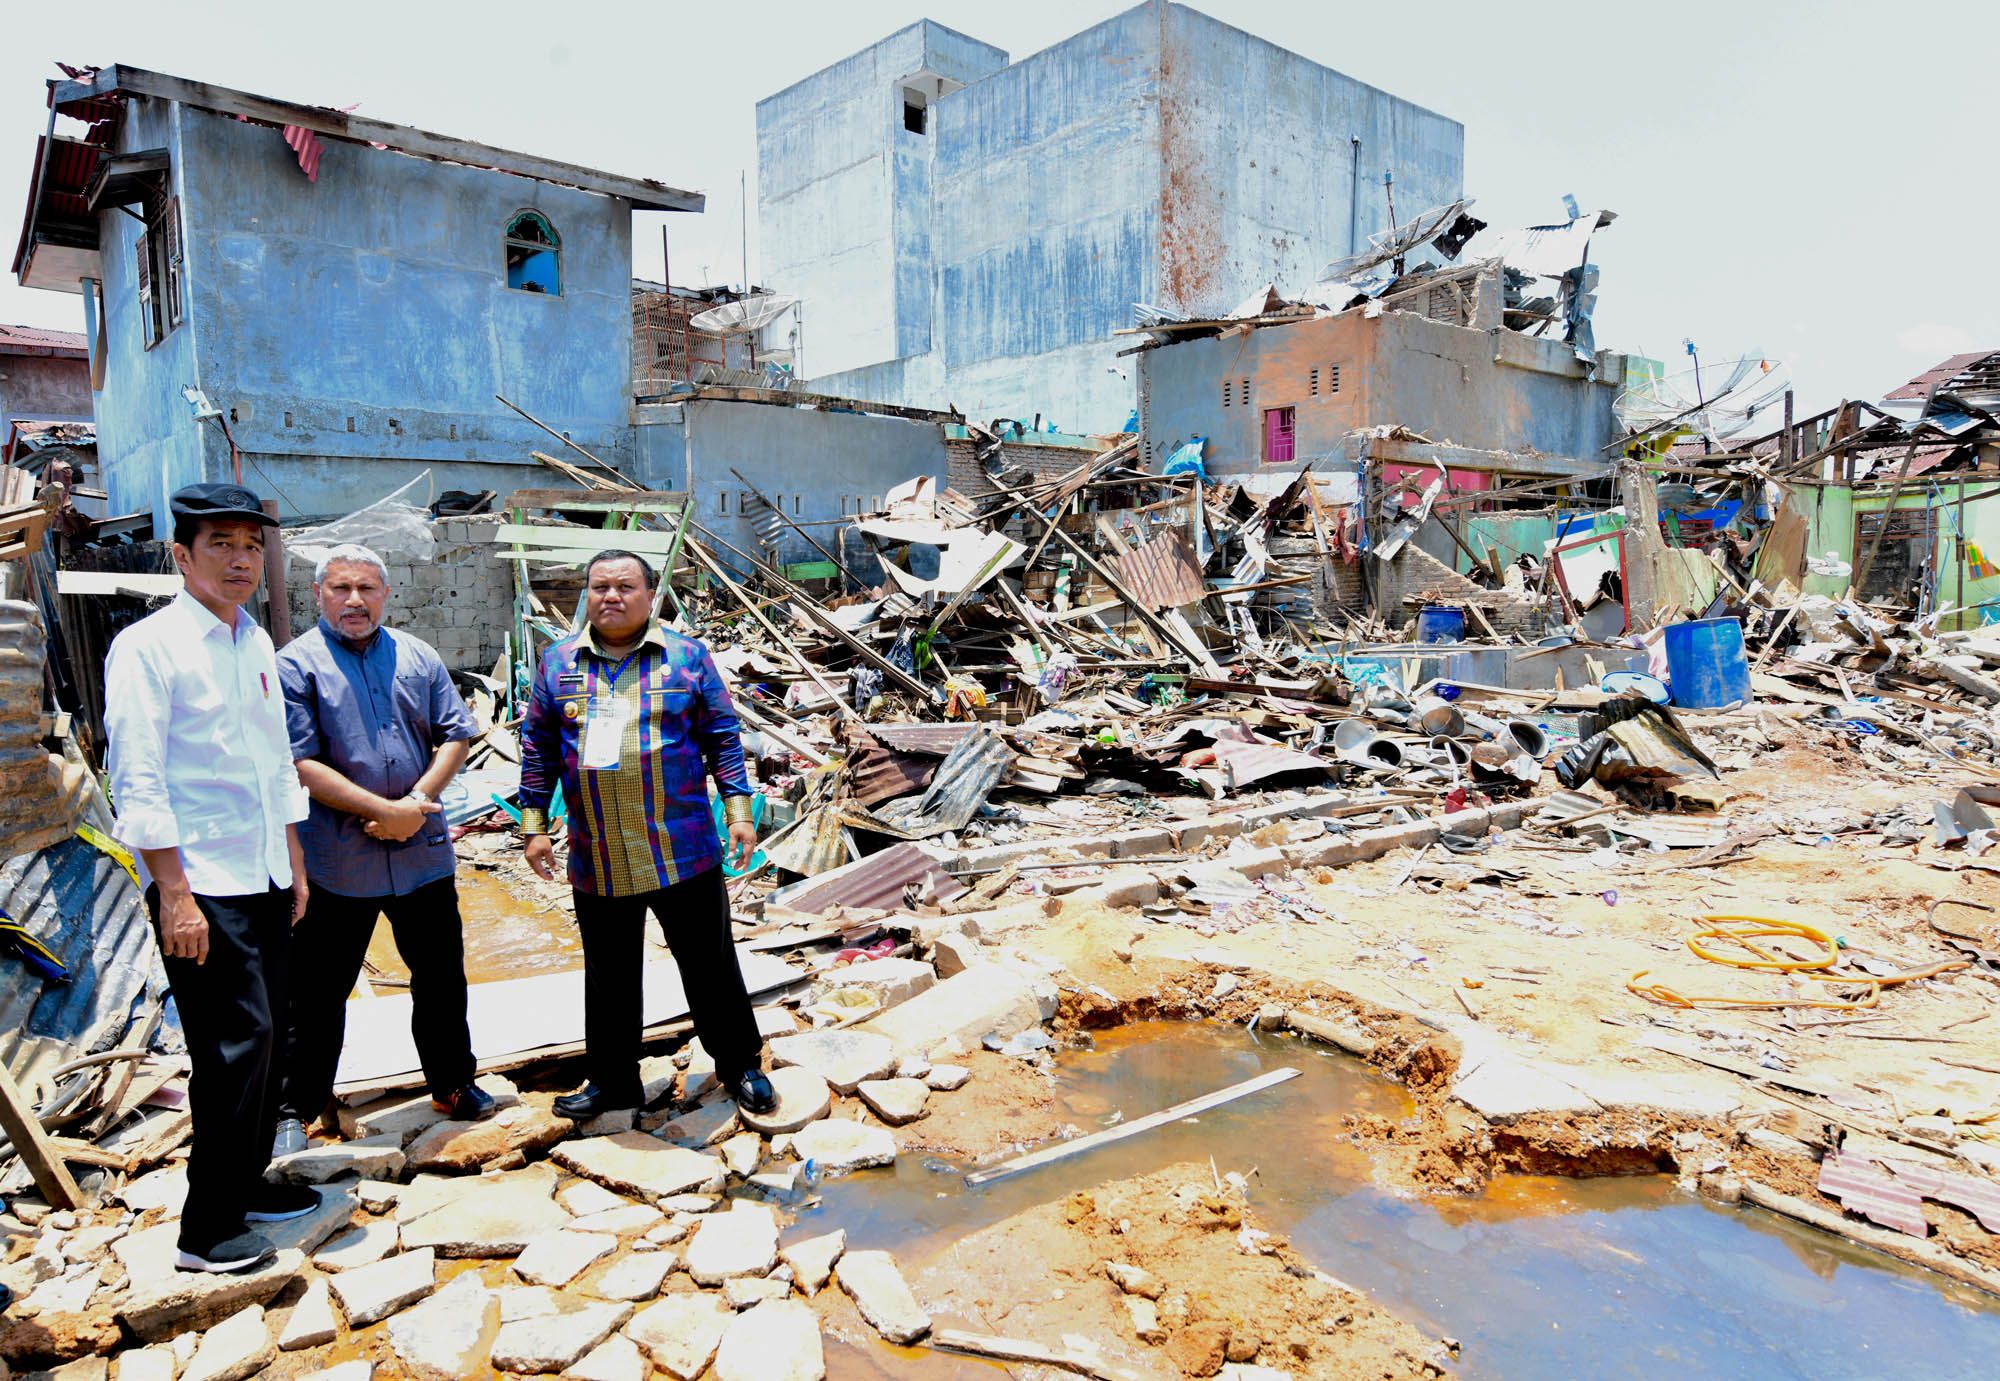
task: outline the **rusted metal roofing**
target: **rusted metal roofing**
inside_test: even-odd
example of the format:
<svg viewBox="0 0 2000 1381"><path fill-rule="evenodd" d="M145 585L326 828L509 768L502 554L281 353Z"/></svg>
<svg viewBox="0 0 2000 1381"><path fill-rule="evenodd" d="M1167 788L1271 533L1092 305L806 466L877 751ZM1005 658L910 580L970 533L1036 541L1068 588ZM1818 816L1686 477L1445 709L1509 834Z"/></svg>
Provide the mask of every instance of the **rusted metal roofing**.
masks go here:
<svg viewBox="0 0 2000 1381"><path fill-rule="evenodd" d="M1201 600L1207 593L1201 566L1192 544L1184 532L1175 528L1164 531L1141 547L1120 555L1115 562L1120 584L1152 611L1183 606Z"/></svg>
<svg viewBox="0 0 2000 1381"><path fill-rule="evenodd" d="M898 752L913 753L942 757L947 755L980 727L973 722L956 723L893 723L869 725L867 732L884 746Z"/></svg>
<svg viewBox="0 0 2000 1381"><path fill-rule="evenodd" d="M856 801L867 807L921 790L929 784L939 765L933 758L887 748L864 730L850 730L851 751L848 758L848 778Z"/></svg>
<svg viewBox="0 0 2000 1381"><path fill-rule="evenodd" d="M943 870L927 851L913 843L902 842L850 864L774 894L773 899L796 910L820 915L836 906L859 908L899 909L906 905L906 891L913 885L919 889L921 899L942 902L956 898L968 890L962 882Z"/></svg>
<svg viewBox="0 0 2000 1381"><path fill-rule="evenodd" d="M922 797L893 800L875 813L878 820L911 838L924 838L962 828L972 819L1014 760L1015 754L998 735L984 728L963 740L941 763Z"/></svg>
<svg viewBox="0 0 2000 1381"><path fill-rule="evenodd" d="M1914 400L1921 401L1929 397L1930 392L1974 364L1997 352L1989 350L1980 350L1953 355L1906 383L1884 395L1884 401Z"/></svg>
<svg viewBox="0 0 2000 1381"><path fill-rule="evenodd" d="M50 330L31 326L0 324L0 354L36 355L87 359L87 344L84 336L78 333Z"/></svg>
<svg viewBox="0 0 2000 1381"><path fill-rule="evenodd" d="M1895 1177L1864 1158L1833 1152L1822 1160L1817 1181L1819 1191L1839 1200L1847 1210L1859 1213L1876 1222L1916 1237L1928 1237L1930 1228L1922 1212L1922 1197L1914 1188L1899 1183Z"/></svg>

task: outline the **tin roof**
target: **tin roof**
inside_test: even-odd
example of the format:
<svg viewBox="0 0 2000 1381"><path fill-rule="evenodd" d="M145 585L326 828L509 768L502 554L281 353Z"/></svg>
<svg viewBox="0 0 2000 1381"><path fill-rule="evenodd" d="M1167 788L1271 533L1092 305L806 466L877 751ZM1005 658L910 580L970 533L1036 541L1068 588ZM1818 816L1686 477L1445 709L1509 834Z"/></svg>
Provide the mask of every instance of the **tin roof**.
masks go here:
<svg viewBox="0 0 2000 1381"><path fill-rule="evenodd" d="M87 358L87 341L81 333L51 330L32 326L0 324L0 354L55 356L80 359Z"/></svg>

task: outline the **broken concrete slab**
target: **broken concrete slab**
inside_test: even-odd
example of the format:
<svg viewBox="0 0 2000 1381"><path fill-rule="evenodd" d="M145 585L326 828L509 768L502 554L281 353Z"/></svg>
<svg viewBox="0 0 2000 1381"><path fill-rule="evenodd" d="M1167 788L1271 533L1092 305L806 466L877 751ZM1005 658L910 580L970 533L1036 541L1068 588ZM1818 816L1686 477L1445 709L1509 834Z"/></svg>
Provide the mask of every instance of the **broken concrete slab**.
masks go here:
<svg viewBox="0 0 2000 1381"><path fill-rule="evenodd" d="M1045 1012L1035 984L1020 970L998 963L980 963L942 981L910 1001L870 1019L849 1033L886 1037L896 1055L929 1051L952 1038L972 1048L990 1034L1005 1038L1039 1025L1051 1012ZM873 1077L894 1065L893 1057L883 1070L862 1077Z"/></svg>
<svg viewBox="0 0 2000 1381"><path fill-rule="evenodd" d="M372 1381L374 1364L368 1359L355 1359L327 1368L299 1374L292 1381Z"/></svg>
<svg viewBox="0 0 2000 1381"><path fill-rule="evenodd" d="M456 1381L485 1372L491 1342L501 1326L499 1293L488 1288L475 1273L468 1272L455 1277L434 1295L391 1319L385 1329L388 1341L406 1374L426 1381Z"/></svg>
<svg viewBox="0 0 2000 1381"><path fill-rule="evenodd" d="M695 1149L707 1148L735 1133L738 1119L738 1107L728 1099L718 1098L694 1108L678 1112L659 1119L650 1128L658 1139L677 1145Z"/></svg>
<svg viewBox="0 0 2000 1381"><path fill-rule="evenodd" d="M403 1173L405 1162L401 1138L392 1132L361 1139L321 1144L274 1160L267 1174L291 1183L320 1184L347 1175L372 1178L396 1178Z"/></svg>
<svg viewBox="0 0 2000 1381"><path fill-rule="evenodd" d="M933 1091L951 1092L962 1088L971 1078L970 1070L962 1066L946 1064L934 1064L924 1078L925 1085Z"/></svg>
<svg viewBox="0 0 2000 1381"><path fill-rule="evenodd" d="M182 1210L188 1190L186 1164L180 1163L150 1172L132 1181L117 1192L116 1197L135 1213L143 1213L152 1209L162 1209L170 1217L178 1217Z"/></svg>
<svg viewBox="0 0 2000 1381"><path fill-rule="evenodd" d="M559 1312L561 1307L558 1297L554 1291L542 1286L510 1285L495 1290L500 1302L500 1319L502 1323Z"/></svg>
<svg viewBox="0 0 2000 1381"><path fill-rule="evenodd" d="M730 1138L717 1148L717 1152L728 1167L731 1174L739 1178L746 1177L755 1171L762 1158L763 1139L754 1132L744 1132Z"/></svg>
<svg viewBox="0 0 2000 1381"><path fill-rule="evenodd" d="M564 1143L551 1154L559 1165L620 1193L656 1201L695 1190L719 1191L727 1182L727 1168L714 1156L683 1147L672 1146L646 1133L630 1132Z"/></svg>
<svg viewBox="0 0 2000 1381"><path fill-rule="evenodd" d="M632 1315L631 1305L619 1303L590 1304L558 1314L522 1320L502 1325L491 1348L492 1365L501 1370L530 1375L556 1373L575 1363L615 1331Z"/></svg>
<svg viewBox="0 0 2000 1381"><path fill-rule="evenodd" d="M930 1331L930 1317L918 1304L891 1255L883 1251L850 1251L841 1256L834 1275L842 1290L854 1301L863 1318L891 1343L910 1344Z"/></svg>
<svg viewBox="0 0 2000 1381"><path fill-rule="evenodd" d="M207 1328L249 1304L266 1304L304 1269L305 1255L297 1250L281 1251L271 1263L255 1271L226 1276L173 1273L168 1278L127 1295L116 1307L116 1316L134 1336L145 1342L160 1341L188 1331Z"/></svg>
<svg viewBox="0 0 2000 1381"><path fill-rule="evenodd" d="M825 1116L831 1108L831 1089L822 1075L801 1066L774 1068L769 1075L778 1102L769 1112L758 1113L745 1109L738 1109L738 1117L744 1127L766 1136L774 1136L796 1131L813 1121Z"/></svg>
<svg viewBox="0 0 2000 1381"><path fill-rule="evenodd" d="M1498 1053L1483 1060L1468 1071L1462 1065L1452 1089L1452 1096L1491 1122L1502 1123L1533 1116L1565 1116L1602 1111L1598 1102L1544 1066Z"/></svg>
<svg viewBox="0 0 2000 1381"><path fill-rule="evenodd" d="M862 1168L892 1165L897 1154L894 1136L886 1128L869 1126L842 1119L828 1118L812 1123L794 1135L790 1150L803 1163L811 1163L822 1175L835 1175Z"/></svg>
<svg viewBox="0 0 2000 1381"><path fill-rule="evenodd" d="M339 1321L333 1306L329 1284L324 1280L315 1280L309 1285L305 1294L293 1307L278 1336L277 1345L281 1351L293 1351L332 1342L339 1334Z"/></svg>
<svg viewBox="0 0 2000 1381"><path fill-rule="evenodd" d="M817 1074L834 1090L851 1094L862 1081L886 1076L893 1071L898 1056L889 1038L852 1028L848 1030L810 1032L774 1040L769 1046L773 1064L778 1067L798 1066Z"/></svg>
<svg viewBox="0 0 2000 1381"><path fill-rule="evenodd" d="M588 1289L601 1299L630 1302L649 1301L658 1294L666 1278L678 1263L674 1254L666 1251L655 1250L627 1256L608 1267Z"/></svg>
<svg viewBox="0 0 2000 1381"><path fill-rule="evenodd" d="M939 936L933 946L932 955L936 978L950 978L981 961L981 947L979 941L972 937L961 933L947 933Z"/></svg>
<svg viewBox="0 0 2000 1381"><path fill-rule="evenodd" d="M516 1171L480 1177L477 1181L443 1181L456 1192L439 1203L428 1194L405 1201L398 1212L404 1249L428 1248L445 1258L484 1258L518 1256L536 1235L564 1227L571 1219L552 1197L558 1174L551 1166L540 1164ZM465 1192L469 1185L476 1185L477 1193Z"/></svg>
<svg viewBox="0 0 2000 1381"><path fill-rule="evenodd" d="M736 1316L725 1332L715 1358L716 1381L822 1381L826 1374L823 1345L817 1318L809 1307L795 1300L765 1302Z"/></svg>
<svg viewBox="0 0 2000 1381"><path fill-rule="evenodd" d="M128 1350L118 1355L117 1381L175 1381L179 1367L171 1351L165 1347L147 1347Z"/></svg>
<svg viewBox="0 0 2000 1381"><path fill-rule="evenodd" d="M487 1120L474 1122L456 1121L439 1122L418 1135L407 1147L408 1166L415 1171L458 1173L473 1170L510 1153L532 1154L573 1133L576 1124L538 1103L523 1102L503 1109Z"/></svg>
<svg viewBox="0 0 2000 1381"><path fill-rule="evenodd" d="M684 1266L698 1285L715 1286L732 1277L767 1274L777 1259L777 1224L769 1207L737 1199L728 1212L710 1214L699 1224L684 1254Z"/></svg>
<svg viewBox="0 0 2000 1381"><path fill-rule="evenodd" d="M885 1009L906 1001L933 986L939 976L930 964L915 959L891 957L869 961L859 961L823 971L817 977L817 983L826 991L860 990L876 997Z"/></svg>
<svg viewBox="0 0 2000 1381"><path fill-rule="evenodd" d="M262 1306L253 1303L208 1330L182 1376L182 1381L241 1381L264 1369L276 1358L277 1348L266 1323Z"/></svg>
<svg viewBox="0 0 2000 1381"><path fill-rule="evenodd" d="M836 1231L808 1238L781 1248L779 1254L780 1261L793 1269L796 1283L801 1292L809 1297L817 1294L830 1280L834 1266L845 1249L845 1230Z"/></svg>
<svg viewBox="0 0 2000 1381"><path fill-rule="evenodd" d="M621 1334L606 1339L563 1374L572 1381L644 1381L650 1369L646 1357L636 1344Z"/></svg>
<svg viewBox="0 0 2000 1381"><path fill-rule="evenodd" d="M313 1255L314 1264L322 1270L332 1273L372 1264L396 1250L399 1244L399 1225L393 1220L385 1218L348 1231L330 1240Z"/></svg>
<svg viewBox="0 0 2000 1381"><path fill-rule="evenodd" d="M331 1277L331 1288L351 1327L358 1328L380 1320L430 1295L436 1288L436 1254L427 1246Z"/></svg>
<svg viewBox="0 0 2000 1381"><path fill-rule="evenodd" d="M601 1233L621 1237L643 1234L661 1222L664 1216L660 1209L651 1204L626 1203L622 1206L576 1218L568 1225L571 1230L586 1233Z"/></svg>
<svg viewBox="0 0 2000 1381"><path fill-rule="evenodd" d="M557 1201L578 1219L599 1213L631 1206L633 1201L589 1180L580 1180L561 1189L556 1195Z"/></svg>
<svg viewBox="0 0 2000 1381"><path fill-rule="evenodd" d="M740 1311L771 1300L783 1299L789 1296L792 1287L790 1280L771 1277L737 1277L724 1282L723 1289L724 1298L731 1308Z"/></svg>
<svg viewBox="0 0 2000 1381"><path fill-rule="evenodd" d="M923 1117L930 1089L925 1082L914 1078L895 1078L864 1081L856 1090L863 1102L884 1122L892 1126L903 1125Z"/></svg>
<svg viewBox="0 0 2000 1381"><path fill-rule="evenodd" d="M1150 1300L1158 1300L1164 1292L1164 1282L1158 1277L1145 1269L1125 1262L1108 1261L1103 1264L1106 1275L1126 1294L1141 1296Z"/></svg>
<svg viewBox="0 0 2000 1381"><path fill-rule="evenodd" d="M594 1262L618 1248L618 1240L614 1235L581 1232L564 1229L538 1236L531 1242L514 1263L513 1269L523 1280L560 1289Z"/></svg>
<svg viewBox="0 0 2000 1381"><path fill-rule="evenodd" d="M692 1381L708 1368L728 1327L736 1316L718 1295L703 1293L672 1294L639 1312L626 1326L624 1334L648 1353L654 1365L678 1381Z"/></svg>

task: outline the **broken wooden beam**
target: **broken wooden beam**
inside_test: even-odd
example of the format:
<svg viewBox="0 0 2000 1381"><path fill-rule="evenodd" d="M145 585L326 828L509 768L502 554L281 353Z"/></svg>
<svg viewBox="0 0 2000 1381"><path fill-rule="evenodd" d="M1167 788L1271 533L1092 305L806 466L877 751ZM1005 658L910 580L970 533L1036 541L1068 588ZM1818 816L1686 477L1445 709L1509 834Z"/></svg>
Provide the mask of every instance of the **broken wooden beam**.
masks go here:
<svg viewBox="0 0 2000 1381"><path fill-rule="evenodd" d="M33 1107L5 1069L0 1066L0 1126L27 1167L35 1185L49 1204L56 1209L74 1209L84 1205L86 1197L68 1171L60 1150L43 1129Z"/></svg>
<svg viewBox="0 0 2000 1381"><path fill-rule="evenodd" d="M1055 1163L1209 1110L1298 1077L1300 1070L1288 1067L1272 1071L1111 1128L1033 1151L991 1168L965 1175L965 1183L970 1187L977 1187L1049 1164Z"/></svg>

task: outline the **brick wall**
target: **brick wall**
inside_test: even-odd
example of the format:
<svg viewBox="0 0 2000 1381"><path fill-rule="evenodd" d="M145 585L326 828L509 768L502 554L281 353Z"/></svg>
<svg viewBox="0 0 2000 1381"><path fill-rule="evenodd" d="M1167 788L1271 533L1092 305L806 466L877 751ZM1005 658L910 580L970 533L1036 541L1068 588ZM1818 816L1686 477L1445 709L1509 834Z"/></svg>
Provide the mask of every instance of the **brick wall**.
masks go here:
<svg viewBox="0 0 2000 1381"><path fill-rule="evenodd" d="M431 524L436 548L427 561L388 558L391 592L384 622L431 644L449 668L489 672L503 651L504 639L512 623L512 578L510 565L495 558L492 534L501 519L497 514L444 519ZM318 617L313 593L311 564L294 554L287 564L287 586L295 632L311 627Z"/></svg>
<svg viewBox="0 0 2000 1381"><path fill-rule="evenodd" d="M1068 447L1045 446L1019 442L1003 443L998 468L1005 475L1024 468L1032 470L1038 483L1052 481L1068 474L1091 459L1096 453ZM952 439L946 441L948 486L971 499L984 498L1004 491L993 483L976 456L976 443L966 439Z"/></svg>

